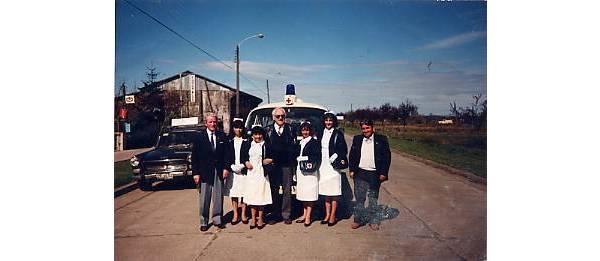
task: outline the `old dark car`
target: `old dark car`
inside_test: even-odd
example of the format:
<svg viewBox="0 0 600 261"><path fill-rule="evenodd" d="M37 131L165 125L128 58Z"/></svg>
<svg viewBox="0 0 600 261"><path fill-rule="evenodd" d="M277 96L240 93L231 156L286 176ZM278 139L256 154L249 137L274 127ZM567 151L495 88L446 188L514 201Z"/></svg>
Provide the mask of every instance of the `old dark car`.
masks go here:
<svg viewBox="0 0 600 261"><path fill-rule="evenodd" d="M196 127L173 127L161 134L154 149L134 156L130 161L133 171L133 177L136 179L141 190L151 190L153 181L176 180L190 181L192 176L191 165L191 153L194 140L203 129L198 126Z"/></svg>

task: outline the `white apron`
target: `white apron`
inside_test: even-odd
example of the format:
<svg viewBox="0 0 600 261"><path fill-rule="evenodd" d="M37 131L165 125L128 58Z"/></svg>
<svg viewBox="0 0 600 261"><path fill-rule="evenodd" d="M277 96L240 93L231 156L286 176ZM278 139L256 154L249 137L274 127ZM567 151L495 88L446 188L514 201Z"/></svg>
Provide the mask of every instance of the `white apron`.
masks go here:
<svg viewBox="0 0 600 261"><path fill-rule="evenodd" d="M252 140L249 152L249 161L253 166L253 170L248 170L245 182L245 187L244 202L249 205L262 206L272 204L270 185L268 178L264 176L264 171L262 163L262 146L265 142L257 143Z"/></svg>
<svg viewBox="0 0 600 261"><path fill-rule="evenodd" d="M329 155L329 142L332 135L333 128L330 130L324 129L323 136L321 141L322 151L322 161L319 170L319 182L318 186L320 195L331 196L337 196L341 195L341 176L339 172L333 168L330 162Z"/></svg>
<svg viewBox="0 0 600 261"><path fill-rule="evenodd" d="M241 173L231 172L227 179L224 194L226 196L239 198L244 197L245 191L245 181L246 175L244 175L240 172ZM234 164L240 164L240 153L242 142L245 140L242 138L234 137L234 143L235 159Z"/></svg>
<svg viewBox="0 0 600 261"><path fill-rule="evenodd" d="M302 201L314 201L318 200L319 183L318 178L318 171L310 173L303 173L300 169L300 164L298 164L296 172L296 178L297 182L296 191L296 196L297 200ZM302 155L302 152L305 146L312 137L308 137L303 139L300 143L301 147L299 156Z"/></svg>

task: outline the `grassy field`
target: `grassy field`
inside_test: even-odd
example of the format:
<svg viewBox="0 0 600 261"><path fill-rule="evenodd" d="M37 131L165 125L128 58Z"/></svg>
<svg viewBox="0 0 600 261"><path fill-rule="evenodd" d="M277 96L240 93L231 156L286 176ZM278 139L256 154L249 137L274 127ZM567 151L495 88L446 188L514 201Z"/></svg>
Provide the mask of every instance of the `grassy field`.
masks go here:
<svg viewBox="0 0 600 261"><path fill-rule="evenodd" d="M132 181L132 170L128 159L123 161L115 162L114 165L114 186L115 188L119 186L124 185Z"/></svg>
<svg viewBox="0 0 600 261"><path fill-rule="evenodd" d="M487 136L485 130L477 132L467 128L445 127L430 127L408 126L404 127L400 125L387 125L384 127L377 123L375 127L377 132L388 136L391 148L397 150L459 169L468 171L485 178L487 175ZM344 126L346 134L352 135L361 134L357 125L350 125L348 124Z"/></svg>

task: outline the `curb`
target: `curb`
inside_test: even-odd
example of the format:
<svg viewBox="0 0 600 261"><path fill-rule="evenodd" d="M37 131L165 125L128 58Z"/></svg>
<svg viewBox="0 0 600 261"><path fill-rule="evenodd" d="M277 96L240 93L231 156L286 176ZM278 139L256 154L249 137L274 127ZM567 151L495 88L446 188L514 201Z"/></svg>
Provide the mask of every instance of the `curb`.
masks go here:
<svg viewBox="0 0 600 261"><path fill-rule="evenodd" d="M452 174L458 175L464 177L470 181L476 183L487 185L487 179L476 175L470 172L462 170L457 169L450 166L439 163L426 159L413 155L407 153L399 150L391 149L395 152L403 156L410 158L414 160L425 164L448 172Z"/></svg>
<svg viewBox="0 0 600 261"><path fill-rule="evenodd" d="M114 189L114 196L115 198L134 190L138 188L138 185L136 181L134 181Z"/></svg>

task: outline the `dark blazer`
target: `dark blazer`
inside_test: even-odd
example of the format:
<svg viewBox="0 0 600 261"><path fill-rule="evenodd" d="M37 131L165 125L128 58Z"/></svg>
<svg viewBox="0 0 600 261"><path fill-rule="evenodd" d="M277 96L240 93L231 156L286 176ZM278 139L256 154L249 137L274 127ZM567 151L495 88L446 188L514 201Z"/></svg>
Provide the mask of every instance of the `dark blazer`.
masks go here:
<svg viewBox="0 0 600 261"><path fill-rule="evenodd" d="M283 127L283 132L280 138L277 133L273 124L266 127L266 132L267 134L265 138L266 142L270 145L273 152L273 158L274 164L280 167L292 167L295 163L295 158L296 146L298 143L296 139L296 134L293 129L291 125L285 123Z"/></svg>
<svg viewBox="0 0 600 261"><path fill-rule="evenodd" d="M311 138L311 139L305 146L303 151L300 151L301 147L300 141L296 147L296 151L295 156L308 156L308 161L313 162L318 165L320 165L321 161L322 154L321 151L321 143L314 138ZM297 167L298 162L296 160L294 167L295 170Z"/></svg>
<svg viewBox="0 0 600 261"><path fill-rule="evenodd" d="M207 132L204 129L196 139L192 151L192 170L194 175L200 175L201 182L206 183L210 183L214 182L212 172L216 169L218 177L223 180L223 170L225 167L225 161L226 141L225 134L217 129L215 132L216 142L216 147L215 151L212 150L212 146Z"/></svg>
<svg viewBox="0 0 600 261"><path fill-rule="evenodd" d="M229 139L226 142L225 146L226 146L224 162L225 160L225 166L224 166L228 171L232 172L231 165L235 163L235 150L234 141L233 137ZM241 154L242 155L241 151L243 151L245 142L249 144L250 140L244 138L242 142L242 145L240 149L240 162L242 165L246 161L242 160ZM242 173L246 173L246 169L242 169Z"/></svg>
<svg viewBox="0 0 600 261"><path fill-rule="evenodd" d="M329 155L327 156L331 157L334 153L338 153L338 157L343 156L347 156L348 152L347 144L345 140L343 132L338 129L334 129L331 138L330 138L328 147L329 149ZM324 129L321 132L317 133L317 138L320 144L321 140L322 141ZM336 140L336 144L334 144L334 140ZM337 141L335 138L337 135Z"/></svg>
<svg viewBox="0 0 600 261"><path fill-rule="evenodd" d="M249 151L251 147L251 143L254 142L250 140L246 142L243 142L242 144L240 156L240 160L242 164L245 164L245 162L249 161ZM273 157L273 153L271 147L269 143L265 141L264 145L263 143L264 149L264 153L262 159L270 158L271 160ZM265 165L263 165L265 172L265 176L268 175L270 171L270 167L266 167ZM267 166L272 166L272 164L268 164Z"/></svg>
<svg viewBox="0 0 600 261"><path fill-rule="evenodd" d="M387 137L376 133L374 133L374 156L376 172L380 175L388 176L389 169L391 160L391 154ZM364 136L362 135L357 135L353 137L353 141L350 152L349 157L349 171L355 172L358 170L361 156L361 149Z"/></svg>

